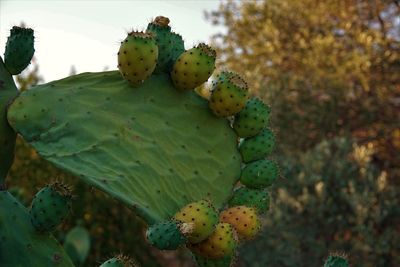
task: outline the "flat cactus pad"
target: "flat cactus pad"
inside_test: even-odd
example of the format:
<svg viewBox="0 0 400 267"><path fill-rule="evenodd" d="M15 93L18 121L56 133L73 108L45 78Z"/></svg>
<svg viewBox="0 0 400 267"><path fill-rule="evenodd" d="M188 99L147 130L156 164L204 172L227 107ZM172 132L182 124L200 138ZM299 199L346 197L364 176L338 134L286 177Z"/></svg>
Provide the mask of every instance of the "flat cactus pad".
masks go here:
<svg viewBox="0 0 400 267"><path fill-rule="evenodd" d="M138 213L150 223L167 220L185 204L202 199L210 199L216 208L221 208L230 196L233 185L240 175L241 158L237 148L237 137L226 119L218 118L209 110L207 102L192 91L183 92L176 90L167 74L154 74L139 87L133 88L125 81L117 71L96 73L85 73L37 86L22 93L8 109L8 120L12 127L19 133L46 159L63 169L67 170L136 209Z"/></svg>
<svg viewBox="0 0 400 267"><path fill-rule="evenodd" d="M72 267L74 266L62 247L52 235L48 233L40 233L35 230L31 223L29 214L26 208L21 204L7 191L0 191L0 252L1 266L7 267L16 266L45 266Z"/></svg>

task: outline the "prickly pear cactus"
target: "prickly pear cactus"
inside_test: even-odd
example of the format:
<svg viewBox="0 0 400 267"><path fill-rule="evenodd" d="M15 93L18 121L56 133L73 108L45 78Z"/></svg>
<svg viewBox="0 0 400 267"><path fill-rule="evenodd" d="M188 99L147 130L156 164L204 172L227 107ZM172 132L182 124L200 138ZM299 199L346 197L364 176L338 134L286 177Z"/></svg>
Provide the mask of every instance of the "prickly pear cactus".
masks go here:
<svg viewBox="0 0 400 267"><path fill-rule="evenodd" d="M332 253L326 260L324 266L325 267L349 267L349 262L348 264L347 256L343 254L337 253Z"/></svg>
<svg viewBox="0 0 400 267"><path fill-rule="evenodd" d="M0 252L1 266L49 266L72 267L74 266L62 247L53 236L47 233L38 233L31 223L29 214L26 208L21 204L7 191L0 191Z"/></svg>

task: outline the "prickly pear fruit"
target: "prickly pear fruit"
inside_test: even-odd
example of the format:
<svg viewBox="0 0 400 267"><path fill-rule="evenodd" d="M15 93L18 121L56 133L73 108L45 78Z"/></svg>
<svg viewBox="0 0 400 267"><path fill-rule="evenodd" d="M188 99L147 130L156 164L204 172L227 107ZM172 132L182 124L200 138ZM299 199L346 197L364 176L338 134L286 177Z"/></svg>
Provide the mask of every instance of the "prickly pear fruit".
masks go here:
<svg viewBox="0 0 400 267"><path fill-rule="evenodd" d="M275 137L273 133L270 129L267 128L257 135L253 137L247 138L239 144L239 151L242 156L243 161L246 163L253 161L262 159L271 153L275 145Z"/></svg>
<svg viewBox="0 0 400 267"><path fill-rule="evenodd" d="M253 238L257 234L261 227L261 225L255 209L244 206L236 206L225 210L221 212L220 217L220 221L231 224L235 229L238 235L239 239L247 240Z"/></svg>
<svg viewBox="0 0 400 267"><path fill-rule="evenodd" d="M192 230L188 232L187 236L189 241L194 244L202 241L206 239L214 230L215 226L218 222L218 217L217 213L211 203L205 200L200 201L191 203L182 208L179 212L175 214L174 218L182 223L186 223L191 226Z"/></svg>
<svg viewBox="0 0 400 267"><path fill-rule="evenodd" d="M226 256L231 256L234 252L237 245L237 236L236 231L233 226L227 223L221 223L217 224L214 232L205 240L197 244L190 245L189 247L191 251L205 258L216 259L222 258Z"/></svg>
<svg viewBox="0 0 400 267"><path fill-rule="evenodd" d="M126 256L122 255L119 255L109 259L99 266L102 267L135 267L137 266L135 262L130 258Z"/></svg>
<svg viewBox="0 0 400 267"><path fill-rule="evenodd" d="M265 213L269 208L270 202L270 198L268 192L264 190L258 189L252 189L245 187L238 187L234 192L232 197L229 202L229 206L241 206L241 205L255 208L259 214Z"/></svg>
<svg viewBox="0 0 400 267"><path fill-rule="evenodd" d="M29 64L33 56L34 52L34 39L33 30L29 28L23 28L15 26L11 30L6 45L4 56L5 65L7 69L12 75L16 75L22 72Z"/></svg>
<svg viewBox="0 0 400 267"><path fill-rule="evenodd" d="M131 32L121 44L118 54L118 68L122 75L131 85L136 86L140 84L151 75L154 70L155 69L158 57L158 48L152 34L140 32Z"/></svg>
<svg viewBox="0 0 400 267"><path fill-rule="evenodd" d="M171 75L173 82L175 87L179 89L193 89L199 86L208 80L215 68L215 64L216 54L215 50L203 43L201 43L195 47L182 53L175 63L172 70Z"/></svg>
<svg viewBox="0 0 400 267"><path fill-rule="evenodd" d="M257 135L263 128L265 128L268 122L270 112L270 108L264 102L258 98L254 97L247 101L246 105L236 116L233 125L233 129L237 132L238 136L243 138Z"/></svg>
<svg viewBox="0 0 400 267"><path fill-rule="evenodd" d="M176 60L184 51L184 43L181 36L171 31L169 24L169 19L162 16L158 16L150 23L148 25L146 32L153 33L155 36L155 40L157 44L159 53L157 64L154 72L159 73L163 72L168 73L171 71L172 67Z"/></svg>
<svg viewBox="0 0 400 267"><path fill-rule="evenodd" d="M325 262L324 267L347 267L349 266L348 261L346 255L339 254L337 253L333 253L333 254L329 256Z"/></svg>
<svg viewBox="0 0 400 267"><path fill-rule="evenodd" d="M43 188L35 195L30 209L31 221L32 225L40 232L47 231L51 231L55 229L67 216L70 211L71 207L71 198L72 198L70 189L65 185L59 182L55 182Z"/></svg>
<svg viewBox="0 0 400 267"><path fill-rule="evenodd" d="M166 221L159 223L155 224L149 227L146 232L146 237L150 244L156 247L161 250L175 250L180 246L186 243L187 239L184 235L185 231L189 229L190 232L190 227L188 227L186 223L182 223L175 221Z"/></svg>
<svg viewBox="0 0 400 267"><path fill-rule="evenodd" d="M275 161L266 159L256 161L252 162L245 166L241 173L240 182L244 185L250 188L254 188L259 189L267 187L272 185L272 184L276 179L279 173L279 166Z"/></svg>
<svg viewBox="0 0 400 267"><path fill-rule="evenodd" d="M248 88L247 84L238 74L230 72L222 72L217 79L213 84L209 105L210 109L219 117L225 117L234 115L242 110L247 100L248 94Z"/></svg>

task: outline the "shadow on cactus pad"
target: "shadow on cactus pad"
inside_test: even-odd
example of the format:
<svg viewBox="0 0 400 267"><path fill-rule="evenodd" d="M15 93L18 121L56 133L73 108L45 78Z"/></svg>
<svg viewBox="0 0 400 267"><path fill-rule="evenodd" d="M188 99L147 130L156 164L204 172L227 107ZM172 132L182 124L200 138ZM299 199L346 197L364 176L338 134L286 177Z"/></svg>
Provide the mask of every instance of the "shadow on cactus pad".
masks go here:
<svg viewBox="0 0 400 267"><path fill-rule="evenodd" d="M237 150L237 137L226 119L216 118L208 108L208 102L191 91L180 92L174 88L168 75L164 74L153 75L138 88L133 88L116 71L97 73L86 73L69 77L61 80L37 86L21 94L9 108L8 119L13 128L19 133L46 159L63 169L67 170L125 203L136 210L149 224L168 219L187 203L202 199L210 199L216 208L221 208L231 193L233 185L240 175L241 158Z"/></svg>

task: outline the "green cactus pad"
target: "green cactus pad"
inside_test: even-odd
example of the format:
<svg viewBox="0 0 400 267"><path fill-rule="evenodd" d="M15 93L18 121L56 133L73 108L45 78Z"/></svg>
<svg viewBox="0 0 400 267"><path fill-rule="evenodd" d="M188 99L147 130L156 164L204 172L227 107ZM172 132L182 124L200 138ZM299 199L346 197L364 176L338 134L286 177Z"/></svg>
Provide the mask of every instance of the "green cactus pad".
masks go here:
<svg viewBox="0 0 400 267"><path fill-rule="evenodd" d="M62 247L52 235L48 233L39 233L35 230L30 221L30 216L25 207L21 204L7 191L0 191L0 252L1 266L7 267L24 266L45 266L74 267L68 256L65 252Z"/></svg>
<svg viewBox="0 0 400 267"><path fill-rule="evenodd" d="M199 267L230 267L234 265L234 257L228 256L225 257L221 259L210 259L202 257L198 255L194 254L193 257L195 260L198 266Z"/></svg>
<svg viewBox="0 0 400 267"><path fill-rule="evenodd" d="M189 242L194 243L198 243L204 240L213 232L218 221L218 217L217 213L215 209L210 202L203 200L191 203L190 203L183 207L174 217L175 219L184 223L191 225L192 229L188 233L188 238Z"/></svg>
<svg viewBox="0 0 400 267"><path fill-rule="evenodd" d="M234 120L233 127L236 132L238 136L243 138L257 135L262 129L266 127L268 122L270 111L270 107L264 104L262 100L254 97L247 101L246 106L236 115Z"/></svg>
<svg viewBox="0 0 400 267"><path fill-rule="evenodd" d="M205 258L214 259L219 259L224 258L227 256L233 256L237 245L237 236L236 231L233 226L227 223L220 223L216 225L215 230L207 239L197 244L190 245L189 247L192 252L201 256Z"/></svg>
<svg viewBox="0 0 400 267"><path fill-rule="evenodd" d="M167 221L155 224L149 227L146 232L146 237L150 244L156 247L161 250L175 250L180 246L186 243L187 240L183 233L185 227L180 223L176 221L170 220L172 221Z"/></svg>
<svg viewBox="0 0 400 267"><path fill-rule="evenodd" d="M171 77L173 81L175 86L179 89L193 89L199 86L208 80L208 79L212 74L215 68L215 64L216 54L215 50L205 44L202 43L197 46L193 48L182 53L176 61L174 65L171 73Z"/></svg>
<svg viewBox="0 0 400 267"><path fill-rule="evenodd" d="M14 157L14 150L16 138L16 134L12 128L9 125L6 118L7 106L11 101L19 93L15 85L12 77L6 68L0 56L0 189L5 186L5 179L13 161Z"/></svg>
<svg viewBox="0 0 400 267"><path fill-rule="evenodd" d="M238 235L241 240L248 240L254 238L256 234L260 231L261 227L260 221L255 209L250 207L242 206L235 206L227 209L221 212L220 217L220 221L231 224L235 229Z"/></svg>
<svg viewBox="0 0 400 267"><path fill-rule="evenodd" d="M262 159L257 161L252 162L246 165L241 174L240 181L242 184L250 188L254 188L259 189L271 186L278 176L279 172L279 166L275 161L267 159Z"/></svg>
<svg viewBox="0 0 400 267"><path fill-rule="evenodd" d="M214 81L210 98L209 106L212 111L219 117L226 117L234 115L242 110L246 103L248 96L248 88L247 84L238 74L230 72L221 72L217 77L216 81Z"/></svg>
<svg viewBox="0 0 400 267"><path fill-rule="evenodd" d="M269 211L270 199L268 192L264 190L258 189L252 189L245 187L238 187L234 192L232 197L229 202L229 206L238 206L242 205L255 208L259 214L264 214L268 209Z"/></svg>
<svg viewBox="0 0 400 267"><path fill-rule="evenodd" d="M230 195L234 183L239 178L241 160L237 148L236 135L225 119L217 118L210 113L206 101L192 91L180 92L174 88L167 74L154 74L140 86L133 90L122 78L118 71L97 73L85 73L34 87L22 93L8 109L8 121L44 158L80 177L85 181L108 193L133 208L151 224L170 219L184 204L208 197L216 208L220 208Z"/></svg>
<svg viewBox="0 0 400 267"><path fill-rule="evenodd" d="M184 43L181 36L171 31L169 24L169 19L165 17L160 16L155 18L153 22L149 23L146 31L155 35L155 39L158 47L159 54L157 63L154 73L168 73L171 71L172 67L176 60L184 51Z"/></svg>
<svg viewBox="0 0 400 267"><path fill-rule="evenodd" d="M253 137L247 138L242 141L239 146L239 151L242 156L243 162L247 163L253 161L262 159L267 156L271 153L275 145L275 137L273 133L270 129L267 128L257 135Z"/></svg>
<svg viewBox="0 0 400 267"><path fill-rule="evenodd" d="M34 41L33 30L29 28L23 28L15 26L11 29L7 42L4 55L4 59L7 70L13 75L16 75L20 73L29 65L34 53Z"/></svg>
<svg viewBox="0 0 400 267"><path fill-rule="evenodd" d="M31 207L30 211L31 217L31 221L34 227L39 231L53 231L59 224L65 220L71 209L71 193L69 189L65 186L58 182L53 183L53 184L46 186L39 191L34 197Z"/></svg>
<svg viewBox="0 0 400 267"><path fill-rule="evenodd" d="M158 55L158 48L152 35L147 33L137 32L131 32L121 44L118 54L118 67L122 75L131 85L136 86L140 84L151 75L154 70L156 66Z"/></svg>
<svg viewBox="0 0 400 267"><path fill-rule="evenodd" d="M119 255L109 259L100 265L100 267L137 267L136 263L130 258L126 256L122 255Z"/></svg>
<svg viewBox="0 0 400 267"><path fill-rule="evenodd" d="M345 256L341 255L336 255L336 254L334 255L330 255L325 262L324 267L349 267L349 264Z"/></svg>

